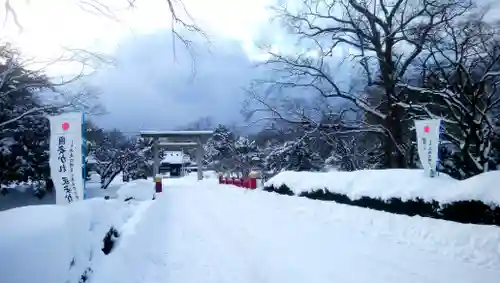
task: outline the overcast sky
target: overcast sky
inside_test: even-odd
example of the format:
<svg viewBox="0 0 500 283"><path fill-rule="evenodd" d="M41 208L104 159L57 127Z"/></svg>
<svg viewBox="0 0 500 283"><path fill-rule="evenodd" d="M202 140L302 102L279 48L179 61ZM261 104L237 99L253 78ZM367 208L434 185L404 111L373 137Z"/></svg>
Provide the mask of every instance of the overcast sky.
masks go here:
<svg viewBox="0 0 500 283"><path fill-rule="evenodd" d="M178 44L175 59L172 53L172 36L167 32L156 32L152 34L143 35L127 40L116 53L116 66L98 74L94 82L102 90L101 99L109 114L98 118L102 125L108 127L119 125L122 129L130 131L142 129L169 129L189 123L202 117L211 116L216 122L227 123L241 120L240 112L244 97L243 88L247 86L253 76L252 64L238 42L225 41L214 44L210 54L203 44L195 46L196 53L193 58Z"/></svg>
<svg viewBox="0 0 500 283"><path fill-rule="evenodd" d="M20 46L24 54L42 59L58 56L63 47L81 48L111 54L117 63L101 70L88 81L101 89L101 101L109 114L96 118L103 127L115 127L130 132L146 129L169 129L180 126L204 116L211 116L218 122L230 123L241 120L240 111L244 96L242 88L248 85L255 71L250 67L259 54L253 43L261 37L261 31L268 25L269 13L266 8L272 0L237 1L233 0L184 0L190 13L207 33L212 42L210 47L203 43L195 43L195 75L193 79L192 61L178 42L175 61L172 55L172 38L169 32L171 21L165 0L137 0L138 6L135 10L124 10L125 0L102 0L112 7L120 22L83 12L78 0L50 0L52 5L40 1L16 2L18 14L24 30L18 31L11 18L2 30L2 36ZM267 38L270 31L266 29Z"/></svg>

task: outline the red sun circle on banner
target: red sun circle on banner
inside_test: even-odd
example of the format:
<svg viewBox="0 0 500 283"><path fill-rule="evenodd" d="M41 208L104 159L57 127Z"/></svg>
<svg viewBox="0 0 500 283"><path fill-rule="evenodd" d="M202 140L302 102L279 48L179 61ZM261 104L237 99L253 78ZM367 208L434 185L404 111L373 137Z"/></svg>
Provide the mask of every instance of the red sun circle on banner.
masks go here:
<svg viewBox="0 0 500 283"><path fill-rule="evenodd" d="M62 123L62 129L65 131L69 130L70 126L71 125L67 122L63 122L65 123Z"/></svg>
<svg viewBox="0 0 500 283"><path fill-rule="evenodd" d="M424 128L424 132L427 133L431 132L430 131L430 127L426 125Z"/></svg>

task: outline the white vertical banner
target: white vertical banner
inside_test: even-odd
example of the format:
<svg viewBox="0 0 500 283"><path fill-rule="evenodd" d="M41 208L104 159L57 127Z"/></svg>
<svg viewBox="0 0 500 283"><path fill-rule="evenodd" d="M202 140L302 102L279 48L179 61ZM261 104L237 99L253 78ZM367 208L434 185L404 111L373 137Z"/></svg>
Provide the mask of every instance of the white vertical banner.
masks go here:
<svg viewBox="0 0 500 283"><path fill-rule="evenodd" d="M83 199L84 193L84 183L82 171L83 162L82 157L82 147L83 139L82 134L83 114L80 112L71 112L49 117L50 123L50 165L51 177L53 181L56 193L56 204L66 204Z"/></svg>
<svg viewBox="0 0 500 283"><path fill-rule="evenodd" d="M440 136L440 131L441 119L430 119L428 120L415 120L415 123L418 153L421 163L426 174L431 177L434 177L437 171L438 155L439 144Z"/></svg>

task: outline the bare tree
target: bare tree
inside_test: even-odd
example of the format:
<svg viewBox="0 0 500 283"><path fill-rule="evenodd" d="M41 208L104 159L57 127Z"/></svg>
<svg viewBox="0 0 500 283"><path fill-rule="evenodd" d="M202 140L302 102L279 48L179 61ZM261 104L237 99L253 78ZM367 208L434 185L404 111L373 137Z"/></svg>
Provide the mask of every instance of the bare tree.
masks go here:
<svg viewBox="0 0 500 283"><path fill-rule="evenodd" d="M451 162L446 164L450 172L460 178L464 178L491 170L494 163L495 149L493 145L499 138L500 100L500 28L484 23L482 15L476 13L461 22L446 22L439 31L435 32L425 49L420 65L422 87L416 87L405 84L399 84L403 89L409 93L409 100L405 103L401 102L400 105L408 110L411 118L441 118L444 123L444 139L451 144Z"/></svg>
<svg viewBox="0 0 500 283"><path fill-rule="evenodd" d="M462 15L472 6L468 0L398 0L394 1L382 0L367 1L361 0L303 0L299 11L293 11L284 6L276 8L278 15L290 32L298 36L303 47L309 47L306 53L298 56L287 56L273 52L266 64L276 70L277 79L267 82L281 88L300 88L330 99L336 98L350 103L372 117L375 127L370 127L372 131L383 132L385 139L384 143L388 167L407 167L403 137L403 127L401 122L406 110L398 104L405 99L396 85L404 80L412 64L422 52L431 35L445 24ZM338 79L339 75L331 66L332 58L346 50L349 54L346 59L356 62L356 68L351 75L363 77L358 82L379 86L383 91L383 101L378 105L372 105L364 94L342 86Z"/></svg>

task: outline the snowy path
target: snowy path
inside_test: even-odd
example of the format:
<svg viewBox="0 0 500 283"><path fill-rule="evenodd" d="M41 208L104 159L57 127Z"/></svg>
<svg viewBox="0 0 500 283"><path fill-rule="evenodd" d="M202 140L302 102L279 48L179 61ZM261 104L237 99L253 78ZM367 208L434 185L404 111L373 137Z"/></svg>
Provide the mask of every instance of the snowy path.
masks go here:
<svg viewBox="0 0 500 283"><path fill-rule="evenodd" d="M462 258L444 247L432 245L439 241L429 236L429 242L398 238L398 231L393 235L376 230L378 224L365 216L374 214L389 218L390 229L398 230L398 223L406 223L423 219L414 219L345 206L259 192L244 192L240 189L217 186L199 186L187 186L169 187L143 214L133 233L129 231L118 248L95 274L93 283L112 283L217 282L245 283L266 282L308 283L341 282L399 283L424 282L497 282L500 277L500 268L491 268L499 262L486 261L480 262L480 257L467 260L468 254ZM490 230L488 236L500 235L498 230ZM432 220L433 225L450 225L444 222ZM412 233L422 233L416 226Z"/></svg>

